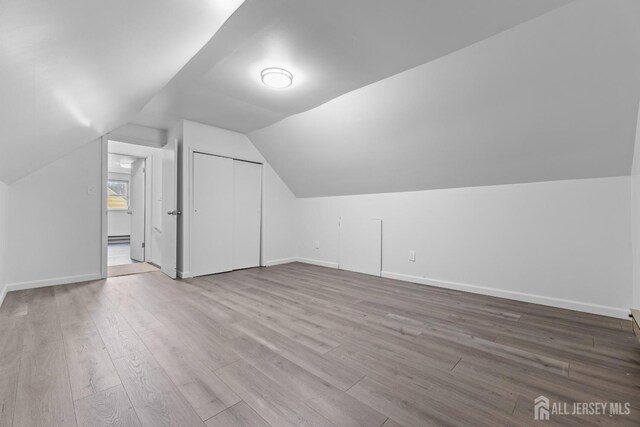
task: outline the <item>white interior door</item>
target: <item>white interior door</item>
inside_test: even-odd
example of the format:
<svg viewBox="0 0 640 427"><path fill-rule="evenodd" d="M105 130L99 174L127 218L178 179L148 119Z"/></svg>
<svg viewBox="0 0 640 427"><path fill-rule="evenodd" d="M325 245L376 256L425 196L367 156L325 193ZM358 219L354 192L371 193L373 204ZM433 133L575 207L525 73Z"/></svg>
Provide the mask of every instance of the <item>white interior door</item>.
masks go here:
<svg viewBox="0 0 640 427"><path fill-rule="evenodd" d="M145 159L137 159L131 165L131 176L129 192L130 233L130 256L133 261L145 262L145 251L144 247L145 243Z"/></svg>
<svg viewBox="0 0 640 427"><path fill-rule="evenodd" d="M233 160L234 177L233 240L233 270L260 266L261 205L262 183L262 165L243 161Z"/></svg>
<svg viewBox="0 0 640 427"><path fill-rule="evenodd" d="M233 183L234 175L234 163L232 159L197 153L193 154L193 185L191 227L191 275L198 276L233 270L233 245L234 187Z"/></svg>
<svg viewBox="0 0 640 427"><path fill-rule="evenodd" d="M340 222L340 244L339 267L341 269L373 275L377 276L381 276L382 244L382 221L379 219L346 219L342 218Z"/></svg>
<svg viewBox="0 0 640 427"><path fill-rule="evenodd" d="M177 217L181 214L178 210L177 195L177 181L178 177L177 160L178 141L175 139L165 145L162 150L162 212L164 212L161 223L161 230L162 234L161 241L162 252L161 265L161 271L168 276L175 279L177 270Z"/></svg>

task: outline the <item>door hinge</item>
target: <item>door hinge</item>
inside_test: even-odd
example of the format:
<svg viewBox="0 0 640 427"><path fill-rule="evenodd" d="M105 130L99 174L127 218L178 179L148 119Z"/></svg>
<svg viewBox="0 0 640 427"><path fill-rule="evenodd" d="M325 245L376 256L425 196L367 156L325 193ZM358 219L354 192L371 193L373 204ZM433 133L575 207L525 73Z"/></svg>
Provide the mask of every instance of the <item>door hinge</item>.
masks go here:
<svg viewBox="0 0 640 427"><path fill-rule="evenodd" d="M142 242L142 248L145 248L145 242Z"/></svg>

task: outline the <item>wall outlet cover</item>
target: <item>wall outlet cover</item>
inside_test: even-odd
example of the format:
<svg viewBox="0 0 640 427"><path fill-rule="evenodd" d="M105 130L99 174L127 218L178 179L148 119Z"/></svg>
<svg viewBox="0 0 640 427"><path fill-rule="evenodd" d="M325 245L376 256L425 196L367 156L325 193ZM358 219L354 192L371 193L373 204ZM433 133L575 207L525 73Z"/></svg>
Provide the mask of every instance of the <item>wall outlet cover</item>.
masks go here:
<svg viewBox="0 0 640 427"><path fill-rule="evenodd" d="M416 258L416 254L415 251L409 251L409 255L408 257L410 262L415 262Z"/></svg>

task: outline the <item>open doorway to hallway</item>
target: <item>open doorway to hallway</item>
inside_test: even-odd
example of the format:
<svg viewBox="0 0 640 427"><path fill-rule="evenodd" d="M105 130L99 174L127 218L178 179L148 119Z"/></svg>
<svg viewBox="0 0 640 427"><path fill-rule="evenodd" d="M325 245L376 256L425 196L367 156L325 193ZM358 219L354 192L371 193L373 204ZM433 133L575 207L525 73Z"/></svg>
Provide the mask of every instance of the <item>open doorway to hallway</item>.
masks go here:
<svg viewBox="0 0 640 427"><path fill-rule="evenodd" d="M109 152L108 157L107 198L108 220L108 266L112 266L145 262L145 177L146 173L145 158L136 157Z"/></svg>
<svg viewBox="0 0 640 427"><path fill-rule="evenodd" d="M153 271L159 269L161 229L160 220L162 175L159 149L109 140L107 150L107 172L105 178L107 229L106 248L107 273L109 277Z"/></svg>

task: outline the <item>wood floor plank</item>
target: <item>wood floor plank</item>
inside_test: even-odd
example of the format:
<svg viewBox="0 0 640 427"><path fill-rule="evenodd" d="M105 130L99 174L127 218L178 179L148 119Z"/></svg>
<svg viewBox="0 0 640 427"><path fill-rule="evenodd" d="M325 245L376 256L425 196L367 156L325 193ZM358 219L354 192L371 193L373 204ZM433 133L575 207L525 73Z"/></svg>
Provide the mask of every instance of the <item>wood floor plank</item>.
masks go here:
<svg viewBox="0 0 640 427"><path fill-rule="evenodd" d="M241 337L233 341L234 349L252 366L266 376L283 387L286 391L304 399L308 405L329 420L340 426L379 426L385 421L387 417L367 406L351 396L336 388L250 338L246 337Z"/></svg>
<svg viewBox="0 0 640 427"><path fill-rule="evenodd" d="M206 420L241 401L240 398L195 356L191 351L180 339L163 328L148 330L140 333L141 338L156 360L202 419Z"/></svg>
<svg viewBox="0 0 640 427"><path fill-rule="evenodd" d="M71 387L74 400L80 399L121 384L119 377L115 370L113 363L99 335L89 335L84 337L65 339L66 357L69 373Z"/></svg>
<svg viewBox="0 0 640 427"><path fill-rule="evenodd" d="M9 316L5 317L0 317L0 426L10 426L13 420L16 396L16 391L19 375L19 370L22 356L24 332L24 316Z"/></svg>
<svg viewBox="0 0 640 427"><path fill-rule="evenodd" d="M194 312L190 312L182 307L175 307L170 310L166 310L157 313L157 317L161 320L163 327L171 331L172 334L179 336L184 343L195 352L202 362L212 370L225 366L238 360L238 356L228 347L226 337L218 333L215 328L207 327L209 324L200 313ZM234 337L238 334L234 332Z"/></svg>
<svg viewBox="0 0 640 427"><path fill-rule="evenodd" d="M15 411L13 427L58 426L75 426L76 424L73 402L65 358L64 347L62 341L51 341L23 347L19 378L17 386Z"/></svg>
<svg viewBox="0 0 640 427"><path fill-rule="evenodd" d="M209 420L205 423L207 427L270 427L270 425L243 401L227 409Z"/></svg>
<svg viewBox="0 0 640 427"><path fill-rule="evenodd" d="M273 426L335 426L335 425L315 411L303 400L294 396L284 394L276 382L270 380L260 372L244 361L238 361L217 371L220 377L250 406L263 418Z"/></svg>
<svg viewBox="0 0 640 427"><path fill-rule="evenodd" d="M388 380L381 382L366 377L347 392L370 406L377 408L387 416L398 420L406 426L423 426L427 424L439 425L480 426L508 425L510 417L491 410L482 411L482 405L476 405L472 407L467 406L465 411L459 411L460 406L454 401L447 400L446 396L438 396L437 392L424 392L414 387L409 387L397 382Z"/></svg>
<svg viewBox="0 0 640 427"><path fill-rule="evenodd" d="M117 370L123 383L126 392L134 408L142 426L154 427L159 426L204 426L203 422L162 369L147 351L129 354L114 361Z"/></svg>
<svg viewBox="0 0 640 427"><path fill-rule="evenodd" d="M104 344L112 359L117 359L146 349L139 338L123 317L116 311L110 312L96 312L92 313L94 322L97 329Z"/></svg>
<svg viewBox="0 0 640 427"><path fill-rule="evenodd" d="M304 346L256 322L249 321L241 324L237 324L236 327L247 335L263 345L307 370L318 377L323 379L342 391L346 390L362 378L361 373L351 370L346 366L344 366L338 361L334 361L324 358L320 355Z"/></svg>
<svg viewBox="0 0 640 427"><path fill-rule="evenodd" d="M159 272L9 293L0 309L0 426L75 425L76 419L80 425L136 425L256 426L319 425L326 426L533 425L532 401L541 394L556 402L629 402L632 413L613 417L557 416L550 424L577 425L640 425L640 348L628 321L453 290L420 285L298 263L174 281Z"/></svg>
<svg viewBox="0 0 640 427"><path fill-rule="evenodd" d="M75 409L78 427L139 427L140 423L136 414L122 385L121 385L102 391L82 399L75 402Z"/></svg>
<svg viewBox="0 0 640 427"><path fill-rule="evenodd" d="M390 358L372 351L354 346L350 347L346 346L331 352L339 357L346 358L366 369L367 376L383 383L388 379L410 387L414 387L424 391L435 392L434 400L443 399L450 402L457 402L460 406L471 407L480 402L484 407L509 415L513 410L518 395L508 389L497 384L490 385L455 373L451 371L434 368L426 369L422 365L396 358Z"/></svg>
<svg viewBox="0 0 640 427"><path fill-rule="evenodd" d="M24 346L36 346L62 340L62 334L59 317L55 301L53 287L28 290L27 299L27 303L29 307L29 311L25 318Z"/></svg>
<svg viewBox="0 0 640 427"><path fill-rule="evenodd" d="M5 298L0 307L0 317L7 317L24 316L28 314L27 291L25 290L21 290L8 293Z"/></svg>

